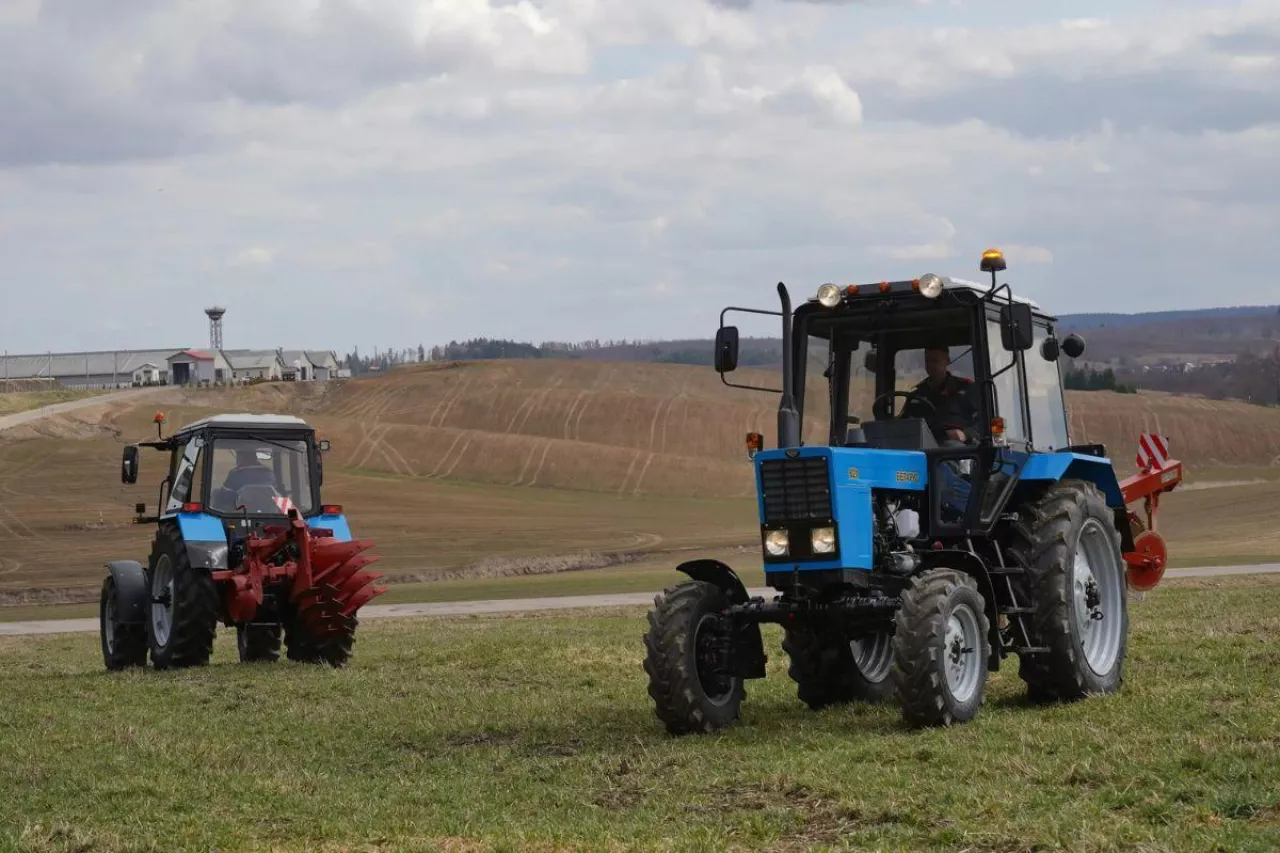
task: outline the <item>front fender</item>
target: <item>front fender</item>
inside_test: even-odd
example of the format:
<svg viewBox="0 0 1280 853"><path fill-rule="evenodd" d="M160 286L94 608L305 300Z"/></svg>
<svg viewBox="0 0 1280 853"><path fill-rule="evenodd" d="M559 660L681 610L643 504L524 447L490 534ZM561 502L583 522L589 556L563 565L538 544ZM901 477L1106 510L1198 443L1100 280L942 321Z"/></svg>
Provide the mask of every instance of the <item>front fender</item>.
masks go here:
<svg viewBox="0 0 1280 853"><path fill-rule="evenodd" d="M723 590L734 604L745 604L749 598L745 586L733 570L722 562L712 559L700 559L683 563L677 566L677 570L696 580L709 583Z"/></svg>
<svg viewBox="0 0 1280 853"><path fill-rule="evenodd" d="M146 606L149 598L145 571L142 565L136 561L123 560L110 562L106 564L115 586L117 599L117 618L121 624L143 624L146 618Z"/></svg>
<svg viewBox="0 0 1280 853"><path fill-rule="evenodd" d="M745 619L735 619L733 625L733 650L731 656L733 674L743 678L763 678L766 674L767 657L764 651L762 636L759 623ZM700 559L679 564L676 569L694 580L711 584L724 591L734 605L746 604L749 598L745 585L732 569L722 562L712 559Z"/></svg>

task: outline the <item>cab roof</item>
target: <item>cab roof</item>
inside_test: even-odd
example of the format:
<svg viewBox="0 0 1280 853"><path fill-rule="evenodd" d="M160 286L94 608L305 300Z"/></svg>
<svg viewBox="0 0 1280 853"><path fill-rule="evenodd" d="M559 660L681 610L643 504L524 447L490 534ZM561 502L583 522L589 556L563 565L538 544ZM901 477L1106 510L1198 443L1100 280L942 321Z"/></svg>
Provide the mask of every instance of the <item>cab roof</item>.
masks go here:
<svg viewBox="0 0 1280 853"><path fill-rule="evenodd" d="M200 419L181 428L177 433L186 433L207 427L236 428L249 429L267 427L282 427L312 429L307 422L295 416L287 415L241 413L243 414L222 414Z"/></svg>

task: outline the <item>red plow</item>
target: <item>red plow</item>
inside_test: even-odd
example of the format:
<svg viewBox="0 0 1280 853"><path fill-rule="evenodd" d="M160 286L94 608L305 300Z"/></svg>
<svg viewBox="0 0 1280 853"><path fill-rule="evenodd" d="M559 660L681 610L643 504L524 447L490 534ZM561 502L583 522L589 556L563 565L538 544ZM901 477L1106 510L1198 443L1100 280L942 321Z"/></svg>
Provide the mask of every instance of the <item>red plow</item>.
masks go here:
<svg viewBox="0 0 1280 853"><path fill-rule="evenodd" d="M234 569L211 572L212 579L223 588L226 611L231 622L245 624L257 621L267 590L275 591L280 614L291 637L291 656L300 659L322 658L336 664L344 661L357 624L356 611L387 589L372 583L384 575L365 569L377 559L364 554L374 543L362 540L338 541L329 529L312 529L291 509L287 525L266 526L261 533L251 533L243 543L243 556ZM294 646L306 649L295 654Z"/></svg>
<svg viewBox="0 0 1280 853"><path fill-rule="evenodd" d="M1183 479L1183 466L1181 462L1170 457L1167 440L1161 436L1149 433L1140 436L1136 461L1139 471L1119 484L1126 507L1142 500L1146 521L1132 509L1127 513L1134 533L1133 550L1122 554L1127 566L1127 580L1129 588L1142 593L1153 588L1161 581L1167 564L1167 545L1157 529L1157 518L1160 496L1174 489Z"/></svg>

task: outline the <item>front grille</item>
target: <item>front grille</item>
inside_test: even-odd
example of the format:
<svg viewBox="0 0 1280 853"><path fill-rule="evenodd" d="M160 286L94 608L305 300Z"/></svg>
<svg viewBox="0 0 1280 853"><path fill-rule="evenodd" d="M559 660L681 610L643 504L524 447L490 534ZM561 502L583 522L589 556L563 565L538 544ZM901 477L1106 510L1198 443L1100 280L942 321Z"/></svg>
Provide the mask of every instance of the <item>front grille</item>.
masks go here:
<svg viewBox="0 0 1280 853"><path fill-rule="evenodd" d="M807 457L794 459L770 459L761 462L761 488L763 501L764 523L769 524L790 521L831 519L832 515L831 491L828 464L826 457Z"/></svg>

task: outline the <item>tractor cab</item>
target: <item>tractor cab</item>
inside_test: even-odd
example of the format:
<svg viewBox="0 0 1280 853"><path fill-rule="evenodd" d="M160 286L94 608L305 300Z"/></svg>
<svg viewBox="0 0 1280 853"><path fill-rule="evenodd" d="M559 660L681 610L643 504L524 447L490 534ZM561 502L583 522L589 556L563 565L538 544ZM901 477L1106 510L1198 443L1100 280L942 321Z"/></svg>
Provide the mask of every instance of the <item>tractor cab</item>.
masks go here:
<svg viewBox="0 0 1280 853"><path fill-rule="evenodd" d="M314 428L293 415L217 415L191 423L170 436L125 447L122 463L122 482L136 483L139 469L138 447L147 447L169 453L168 471L160 486L156 516L142 519L146 505L138 505L139 521L161 521L179 516L207 518L229 532L245 533L285 521L291 509L306 520L322 515L338 515L335 508L322 506L319 493L323 477L322 453L330 448L326 440L316 441ZM163 422L163 414L156 417L158 432Z"/></svg>
<svg viewBox="0 0 1280 853"><path fill-rule="evenodd" d="M1032 455L1068 449L1068 424L1058 363L1060 351L1074 357L1083 351L1083 342L1073 334L1060 343L1054 331L1055 318L995 282L996 272L1006 268L1002 253L992 250L984 254L980 268L992 275L991 285L931 273L909 280L840 285L828 283L792 312L786 286L779 284L782 312L726 308L716 337L715 366L727 386L748 388L724 377L738 366L738 329L722 321L729 310L783 316L783 386L780 391L777 448L756 461L766 570L812 560L812 569L873 569L878 560L870 533L841 537L835 505L840 495L861 492L889 504L904 539L947 540L991 531ZM763 450L763 436L755 432L747 437L751 457Z"/></svg>

